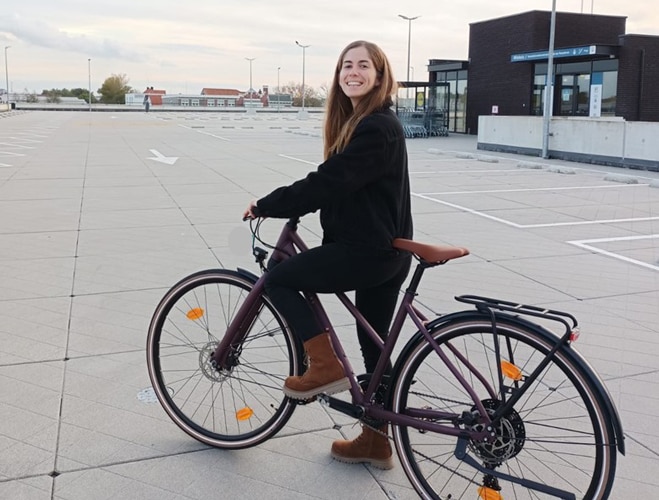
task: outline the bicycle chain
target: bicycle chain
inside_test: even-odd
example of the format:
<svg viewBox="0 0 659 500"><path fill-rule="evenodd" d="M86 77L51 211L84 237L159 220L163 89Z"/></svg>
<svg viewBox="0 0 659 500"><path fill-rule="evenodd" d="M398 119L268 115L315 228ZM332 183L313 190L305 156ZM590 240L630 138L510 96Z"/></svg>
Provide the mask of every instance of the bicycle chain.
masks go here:
<svg viewBox="0 0 659 500"><path fill-rule="evenodd" d="M434 464L438 467L448 471L452 474L459 477L468 482L474 485L480 486L480 484L472 478L466 476L458 471L451 469L445 465L438 462L434 459L415 449L414 448L413 453ZM445 398L434 395L417 392L414 391L409 393L429 399L435 399L440 401L462 405L468 405L463 401L453 400L449 398ZM388 441L394 441L393 437L370 424L363 418L361 422L364 427L367 427L375 433L386 438ZM387 423L387 428L389 427L389 423Z"/></svg>
<svg viewBox="0 0 659 500"><path fill-rule="evenodd" d="M432 458L414 449L413 453L420 456L426 460L434 464L438 467L449 471L452 475L457 476L474 485L480 486L480 484L472 478L470 478L455 470L451 469L443 464L438 462ZM361 422L364 427L367 427L373 431L377 434L382 436L386 438L390 441L394 441L393 436L391 436L387 433L383 432L362 420ZM389 424L386 425L389 427Z"/></svg>
<svg viewBox="0 0 659 500"><path fill-rule="evenodd" d="M422 397L428 399L435 399L444 402L467 406L468 404L463 401L455 400L425 393L413 391L408 394L410 394ZM381 431L368 423L365 419L360 419L361 423L378 434L388 438L390 440L394 439L387 434Z"/></svg>
<svg viewBox="0 0 659 500"><path fill-rule="evenodd" d="M452 403L465 406L469 406L473 404L470 402L466 402L438 396L414 391L410 391L409 394L420 396L429 399L435 399L444 402Z"/></svg>

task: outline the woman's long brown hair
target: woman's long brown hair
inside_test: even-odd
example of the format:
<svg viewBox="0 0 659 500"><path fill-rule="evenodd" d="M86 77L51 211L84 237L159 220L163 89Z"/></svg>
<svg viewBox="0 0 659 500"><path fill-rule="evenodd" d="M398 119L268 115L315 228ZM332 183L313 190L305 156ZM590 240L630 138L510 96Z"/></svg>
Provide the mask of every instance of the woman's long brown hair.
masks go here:
<svg viewBox="0 0 659 500"><path fill-rule="evenodd" d="M396 92L397 86L390 64L385 54L376 44L367 41L359 40L351 43L342 51L337 63L332 84L328 96L324 128L324 156L325 160L334 154L343 150L348 143L358 123L366 116L381 108L388 107L393 104L392 95ZM373 88L370 93L363 97L354 109L350 100L343 92L340 86L340 74L345 56L348 51L358 47L365 47L373 63L380 84Z"/></svg>

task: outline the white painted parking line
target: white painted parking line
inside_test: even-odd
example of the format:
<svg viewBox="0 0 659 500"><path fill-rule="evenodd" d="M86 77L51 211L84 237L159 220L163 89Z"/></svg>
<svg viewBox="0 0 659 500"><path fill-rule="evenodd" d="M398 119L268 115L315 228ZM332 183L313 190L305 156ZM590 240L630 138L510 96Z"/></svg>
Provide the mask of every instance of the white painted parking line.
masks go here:
<svg viewBox="0 0 659 500"><path fill-rule="evenodd" d="M536 188L504 189L499 190L461 191L433 192L423 194L430 196L464 194L477 194L500 193L528 192L539 191L552 191L569 190L592 189L618 189L626 187L634 187L649 186L649 184L636 184L632 185L611 185L589 186L578 186L558 187Z"/></svg>
<svg viewBox="0 0 659 500"><path fill-rule="evenodd" d="M635 222L659 220L659 216L653 217L626 218L622 219L608 219L584 221L559 222L540 224L520 224L498 217L493 216L483 212L472 209L456 204L437 199L424 194L412 193L412 195L423 199L460 210L474 215L501 223L512 227L524 229L531 228L559 227L587 225L620 223L625 222Z"/></svg>
<svg viewBox="0 0 659 500"><path fill-rule="evenodd" d="M11 148L28 149L35 149L34 147L26 146L16 143L14 143L0 142L0 146Z"/></svg>
<svg viewBox="0 0 659 500"><path fill-rule="evenodd" d="M218 139L229 142L232 140L221 136L220 136L207 132L199 130L194 130L197 132L201 134L205 135ZM179 127L189 129L187 130L192 130L193 128L194 127L185 126L187 125L178 124Z"/></svg>
<svg viewBox="0 0 659 500"><path fill-rule="evenodd" d="M31 137L43 138L44 139L48 137L49 136L43 135L41 135L33 133L26 133L18 132L17 135L21 135Z"/></svg>
<svg viewBox="0 0 659 500"><path fill-rule="evenodd" d="M44 142L39 140L33 139L29 139L25 138L17 137L13 135L6 135L0 134L0 139L5 140L10 140L14 142L23 143L41 143Z"/></svg>
<svg viewBox="0 0 659 500"><path fill-rule="evenodd" d="M612 219L608 219L585 221L566 222L541 224L523 225L516 226L522 228L538 228L551 227L574 226L602 224L608 224L630 222L644 222L648 221L659 220L659 216L654 217L640 217L634 218Z"/></svg>
<svg viewBox="0 0 659 500"><path fill-rule="evenodd" d="M289 159L303 163L313 165L318 165L319 163L306 160L282 154L277 155L279 156L288 159Z"/></svg>
<svg viewBox="0 0 659 500"><path fill-rule="evenodd" d="M447 174L451 175L463 173L467 174L484 173L488 174L493 173L513 173L528 174L528 171L522 171L518 169L515 168L511 169L496 169L476 170L472 169L458 170L453 169L449 171L411 171L410 175L437 174Z"/></svg>
<svg viewBox="0 0 659 500"><path fill-rule="evenodd" d="M650 235L633 236L610 238L605 238L582 240L578 240L568 241L568 243L587 250L614 258L643 267L657 271L659 271L659 266L634 259L612 252L599 248L592 244L626 241L632 241L648 239L654 239L659 238L659 234L654 234Z"/></svg>
<svg viewBox="0 0 659 500"><path fill-rule="evenodd" d="M507 225L517 228L526 227L504 219L497 217L472 209L459 205L447 202L433 198L432 197L417 193L412 193L412 197L413 196L443 205L447 206L491 220Z"/></svg>

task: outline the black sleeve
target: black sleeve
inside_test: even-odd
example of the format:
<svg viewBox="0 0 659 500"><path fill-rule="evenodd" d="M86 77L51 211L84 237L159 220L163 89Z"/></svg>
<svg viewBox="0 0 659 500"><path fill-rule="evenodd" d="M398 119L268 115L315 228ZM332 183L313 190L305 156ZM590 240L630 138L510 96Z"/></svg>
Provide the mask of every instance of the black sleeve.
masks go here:
<svg viewBox="0 0 659 500"><path fill-rule="evenodd" d="M316 211L335 199L349 196L356 191L384 175L386 148L388 135L384 131L375 117L370 116L363 119L356 128L349 143L343 152L335 154L304 178L289 185L278 188L266 196L257 201L258 213L263 216L285 218L302 215Z"/></svg>

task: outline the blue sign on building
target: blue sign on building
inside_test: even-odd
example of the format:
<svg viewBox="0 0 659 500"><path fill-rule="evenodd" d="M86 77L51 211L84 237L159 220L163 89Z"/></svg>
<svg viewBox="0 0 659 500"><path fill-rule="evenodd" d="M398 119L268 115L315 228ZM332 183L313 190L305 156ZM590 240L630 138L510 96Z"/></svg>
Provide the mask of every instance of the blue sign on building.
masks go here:
<svg viewBox="0 0 659 500"><path fill-rule="evenodd" d="M584 46L567 48L555 49L553 53L553 58L562 58L584 56L592 55L596 53L596 46L592 45L590 46ZM541 60L547 60L550 52L546 49L545 51L541 51L513 54L511 56L511 62L523 62Z"/></svg>

